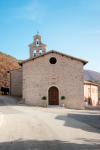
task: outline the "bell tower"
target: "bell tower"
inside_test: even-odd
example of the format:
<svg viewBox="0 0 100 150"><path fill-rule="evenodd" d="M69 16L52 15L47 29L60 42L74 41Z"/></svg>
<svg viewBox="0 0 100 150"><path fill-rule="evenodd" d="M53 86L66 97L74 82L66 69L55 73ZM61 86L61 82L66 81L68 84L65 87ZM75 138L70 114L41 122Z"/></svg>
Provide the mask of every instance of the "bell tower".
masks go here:
<svg viewBox="0 0 100 150"><path fill-rule="evenodd" d="M41 37L42 36L38 35L38 31L37 33L34 37L33 35L34 40L32 44L28 45L30 49L29 54L30 52L30 58L32 58L32 57L40 55L46 52L46 49L47 45L41 42ZM35 53L35 51L36 51L36 52ZM41 52L40 53L40 51L41 51Z"/></svg>

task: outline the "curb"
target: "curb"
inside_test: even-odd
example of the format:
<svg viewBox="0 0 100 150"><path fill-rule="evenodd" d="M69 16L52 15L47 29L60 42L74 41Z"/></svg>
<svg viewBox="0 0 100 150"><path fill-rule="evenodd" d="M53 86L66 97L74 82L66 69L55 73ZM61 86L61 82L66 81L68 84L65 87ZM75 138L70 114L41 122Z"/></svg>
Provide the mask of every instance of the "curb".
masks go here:
<svg viewBox="0 0 100 150"><path fill-rule="evenodd" d="M87 106L86 105L85 110L96 110L94 111L99 110L100 110L100 106Z"/></svg>
<svg viewBox="0 0 100 150"><path fill-rule="evenodd" d="M3 115L0 111L0 128L2 126L3 120Z"/></svg>

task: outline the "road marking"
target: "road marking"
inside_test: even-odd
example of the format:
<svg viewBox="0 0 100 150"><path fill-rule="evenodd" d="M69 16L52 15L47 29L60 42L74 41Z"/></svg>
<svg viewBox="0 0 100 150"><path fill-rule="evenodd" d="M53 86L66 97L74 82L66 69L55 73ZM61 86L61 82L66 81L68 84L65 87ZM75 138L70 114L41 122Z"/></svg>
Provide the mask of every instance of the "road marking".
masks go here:
<svg viewBox="0 0 100 150"><path fill-rule="evenodd" d="M2 126L3 120L3 116L1 112L0 115L1 116L0 119L1 117L0 122L0 128Z"/></svg>

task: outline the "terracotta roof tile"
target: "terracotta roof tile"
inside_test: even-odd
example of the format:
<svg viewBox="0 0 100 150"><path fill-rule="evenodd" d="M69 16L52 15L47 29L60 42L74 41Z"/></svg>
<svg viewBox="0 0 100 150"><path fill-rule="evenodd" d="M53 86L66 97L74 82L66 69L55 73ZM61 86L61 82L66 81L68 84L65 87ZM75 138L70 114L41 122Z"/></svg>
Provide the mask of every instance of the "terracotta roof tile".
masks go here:
<svg viewBox="0 0 100 150"><path fill-rule="evenodd" d="M86 81L84 81L84 84L90 85L94 85L98 86L98 84Z"/></svg>

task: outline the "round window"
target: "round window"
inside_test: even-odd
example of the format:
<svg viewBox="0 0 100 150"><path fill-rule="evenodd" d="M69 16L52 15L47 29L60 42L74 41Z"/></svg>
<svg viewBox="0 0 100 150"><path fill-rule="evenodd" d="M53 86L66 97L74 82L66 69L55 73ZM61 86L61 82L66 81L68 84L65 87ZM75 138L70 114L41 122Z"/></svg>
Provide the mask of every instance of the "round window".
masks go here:
<svg viewBox="0 0 100 150"><path fill-rule="evenodd" d="M57 60L55 57L51 57L49 61L51 64L56 64Z"/></svg>

